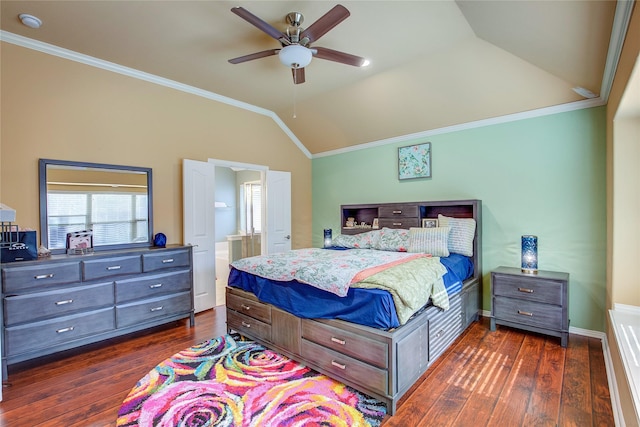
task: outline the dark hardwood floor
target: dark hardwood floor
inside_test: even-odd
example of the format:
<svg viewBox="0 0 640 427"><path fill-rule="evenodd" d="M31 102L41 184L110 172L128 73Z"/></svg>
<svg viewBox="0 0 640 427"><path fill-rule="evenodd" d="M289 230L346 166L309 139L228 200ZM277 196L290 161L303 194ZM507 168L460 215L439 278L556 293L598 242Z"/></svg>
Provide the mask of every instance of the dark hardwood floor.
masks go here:
<svg viewBox="0 0 640 427"><path fill-rule="evenodd" d="M568 348L562 349L558 339L502 327L490 333L487 318L475 324L426 372L418 383L405 395L395 416L386 418L382 427L401 427L447 425L464 426L614 426L601 342L597 339L570 335ZM187 321L177 322L147 333L117 339L57 356L12 366L9 371L9 385L3 388L3 400L0 404L0 426L113 426L121 402L138 380L160 361L189 346L224 333L226 329L224 306L196 315L196 327L190 328Z"/></svg>

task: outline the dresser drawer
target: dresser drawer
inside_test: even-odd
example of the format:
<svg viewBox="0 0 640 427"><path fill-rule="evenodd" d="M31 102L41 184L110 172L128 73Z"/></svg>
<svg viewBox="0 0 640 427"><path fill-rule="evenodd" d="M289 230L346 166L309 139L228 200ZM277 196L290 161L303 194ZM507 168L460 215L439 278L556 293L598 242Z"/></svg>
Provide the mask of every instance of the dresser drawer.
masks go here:
<svg viewBox="0 0 640 427"><path fill-rule="evenodd" d="M5 335L6 355L10 356L33 351L72 341L77 339L115 329L114 312L112 307L89 312L66 316L48 320L5 328Z"/></svg>
<svg viewBox="0 0 640 427"><path fill-rule="evenodd" d="M412 227L420 227L420 222L419 218L379 218L379 227L382 228L408 229Z"/></svg>
<svg viewBox="0 0 640 427"><path fill-rule="evenodd" d="M241 334L247 334L256 338L271 342L271 325L260 321L253 318L231 310L227 310L227 323L228 327L239 332Z"/></svg>
<svg viewBox="0 0 640 427"><path fill-rule="evenodd" d="M82 260L83 274L83 279L87 281L119 275L140 273L142 271L141 266L141 262L139 254L134 256L127 256L89 260Z"/></svg>
<svg viewBox="0 0 640 427"><path fill-rule="evenodd" d="M558 305L562 305L563 301L563 286L561 282L549 280L538 280L534 277L524 280L518 277L497 274L493 276L493 294L530 301L541 302Z"/></svg>
<svg viewBox="0 0 640 427"><path fill-rule="evenodd" d="M150 272L169 268L182 267L186 267L190 266L190 249L182 249L178 250L144 253L142 257L143 267L143 272Z"/></svg>
<svg viewBox="0 0 640 427"><path fill-rule="evenodd" d="M80 282L80 267L79 262L70 262L66 263L44 263L40 265L19 266L3 267L2 271L3 277L3 285L4 293L10 293L45 286L58 285L77 282Z"/></svg>
<svg viewBox="0 0 640 427"><path fill-rule="evenodd" d="M120 303L142 298L147 298L159 296L165 294L191 290L191 271L189 270L160 274L141 276L125 279L117 279L115 285L116 303Z"/></svg>
<svg viewBox="0 0 640 427"><path fill-rule="evenodd" d="M239 296L233 294L227 291L226 300L227 307L238 312L254 318L268 324L271 324L271 306L263 303Z"/></svg>
<svg viewBox="0 0 640 427"><path fill-rule="evenodd" d="M493 302L494 306L494 317L498 319L550 329L562 330L563 329L563 312L562 307L558 306L535 302L502 297L495 297Z"/></svg>
<svg viewBox="0 0 640 427"><path fill-rule="evenodd" d="M378 208L378 218L398 218L419 217L419 207L416 205L410 206L399 205L395 206L386 206Z"/></svg>
<svg viewBox="0 0 640 427"><path fill-rule="evenodd" d="M190 292L183 292L183 293L145 300L116 306L116 323L118 328L140 324L160 318L167 317L184 313L189 313L192 309L192 300Z"/></svg>
<svg viewBox="0 0 640 427"><path fill-rule="evenodd" d="M6 296L4 300L4 317L6 326L57 316L66 315L73 312L107 306L112 306L114 302L112 282L98 284L74 287L21 295Z"/></svg>
<svg viewBox="0 0 640 427"><path fill-rule="evenodd" d="M388 394L388 371L372 366L345 355L326 348L307 340L303 339L301 345L301 356L306 360L310 361L325 371L337 376L354 382L364 387L382 394Z"/></svg>
<svg viewBox="0 0 640 427"><path fill-rule="evenodd" d="M379 342L347 332L325 324L307 319L302 319L302 334L303 338L344 354L358 359L384 369L388 368L388 347L386 343Z"/></svg>

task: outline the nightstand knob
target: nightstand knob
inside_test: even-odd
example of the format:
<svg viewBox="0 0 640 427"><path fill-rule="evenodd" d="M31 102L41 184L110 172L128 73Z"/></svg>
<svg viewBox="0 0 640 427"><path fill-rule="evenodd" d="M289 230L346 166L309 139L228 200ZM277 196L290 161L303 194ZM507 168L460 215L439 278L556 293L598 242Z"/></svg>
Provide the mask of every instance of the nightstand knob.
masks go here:
<svg viewBox="0 0 640 427"><path fill-rule="evenodd" d="M534 293L534 290L532 289L519 287L518 290L519 291L525 293Z"/></svg>

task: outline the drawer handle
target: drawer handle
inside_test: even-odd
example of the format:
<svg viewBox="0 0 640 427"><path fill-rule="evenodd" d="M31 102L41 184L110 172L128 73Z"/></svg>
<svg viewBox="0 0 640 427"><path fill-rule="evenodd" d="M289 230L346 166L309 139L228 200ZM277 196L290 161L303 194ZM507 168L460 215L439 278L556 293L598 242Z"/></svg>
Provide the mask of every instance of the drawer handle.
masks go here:
<svg viewBox="0 0 640 427"><path fill-rule="evenodd" d="M244 321L240 322L243 324L241 325L247 328L249 328L252 326Z"/></svg>
<svg viewBox="0 0 640 427"><path fill-rule="evenodd" d="M334 360L332 360L331 363L331 365L339 368L343 370L347 369L345 364L341 364L337 362Z"/></svg>
<svg viewBox="0 0 640 427"><path fill-rule="evenodd" d="M106 269L110 271L113 270L117 270L121 269L121 266L119 265L115 265L117 266L108 266Z"/></svg>
<svg viewBox="0 0 640 427"><path fill-rule="evenodd" d="M396 214L402 214L402 210L395 210L391 213Z"/></svg>
<svg viewBox="0 0 640 427"><path fill-rule="evenodd" d="M174 262L174 259L172 258L168 259L163 259L162 262L163 264L170 263Z"/></svg>
<svg viewBox="0 0 640 427"><path fill-rule="evenodd" d="M252 308L250 306L243 304L241 304L241 308L246 311L248 311Z"/></svg>
<svg viewBox="0 0 640 427"><path fill-rule="evenodd" d="M150 288L152 289L159 288L163 286L162 283L158 283L158 284L149 285Z"/></svg>
<svg viewBox="0 0 640 427"><path fill-rule="evenodd" d="M444 331L445 330L441 330L437 332L436 337L436 338L440 338L442 335L443 337Z"/></svg>
<svg viewBox="0 0 640 427"><path fill-rule="evenodd" d="M54 274L50 273L52 274L48 274L38 275L34 276L34 277L36 280L49 278L53 278L54 276Z"/></svg>
<svg viewBox="0 0 640 427"><path fill-rule="evenodd" d="M518 290L519 291L525 293L534 293L534 290L532 289L519 287Z"/></svg>
<svg viewBox="0 0 640 427"><path fill-rule="evenodd" d="M69 304L73 302L73 299L68 299L70 300L64 300L56 302L55 301L55 305L62 305Z"/></svg>
<svg viewBox="0 0 640 427"><path fill-rule="evenodd" d="M55 332L59 333L62 333L69 332L74 330L74 328L72 325L71 327L61 328L63 329L59 329Z"/></svg>
<svg viewBox="0 0 640 427"><path fill-rule="evenodd" d="M346 340L343 340L335 337L331 337L331 341L335 343L337 343L341 345L345 345L346 344Z"/></svg>
<svg viewBox="0 0 640 427"><path fill-rule="evenodd" d="M400 222L395 222L391 225L396 226L400 226L403 224Z"/></svg>
<svg viewBox="0 0 640 427"><path fill-rule="evenodd" d="M533 316L533 313L529 312L525 312L525 311L518 310L518 314L531 317Z"/></svg>
<svg viewBox="0 0 640 427"><path fill-rule="evenodd" d="M159 311L163 309L163 306L159 306L157 307L151 308L150 311L153 312Z"/></svg>

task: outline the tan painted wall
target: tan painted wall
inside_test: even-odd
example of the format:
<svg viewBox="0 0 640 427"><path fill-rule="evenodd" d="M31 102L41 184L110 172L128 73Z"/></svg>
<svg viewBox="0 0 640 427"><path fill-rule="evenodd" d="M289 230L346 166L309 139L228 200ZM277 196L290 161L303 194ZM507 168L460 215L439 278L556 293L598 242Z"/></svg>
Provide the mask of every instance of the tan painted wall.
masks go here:
<svg viewBox="0 0 640 427"><path fill-rule="evenodd" d="M182 158L204 161L210 158L269 166L271 170L289 171L292 175L292 244L294 248L311 246L311 162L269 117L200 97L2 42L1 83L0 201L16 209L18 225L39 229L38 177L38 158L44 158L149 167L153 169L154 213L154 232L165 232L169 243L182 243Z"/></svg>
<svg viewBox="0 0 640 427"><path fill-rule="evenodd" d="M626 144L637 144L637 140L628 140L628 130L622 130L622 134L616 133L614 119L640 52L640 7L635 4L607 106L607 296L606 309L611 308L616 303L640 305L638 293L637 267L629 266L628 257L620 254L632 247L635 242L635 265L639 257L637 243L640 238L640 230L637 225L637 217L638 213L635 198L625 199L624 194L637 194L640 177L639 161L623 160L622 153L635 151ZM626 426L639 426L639 422L633 406L628 382L625 377L620 355L616 348L616 341L609 321L606 329L622 413ZM635 283L628 279L633 276L636 278Z"/></svg>

